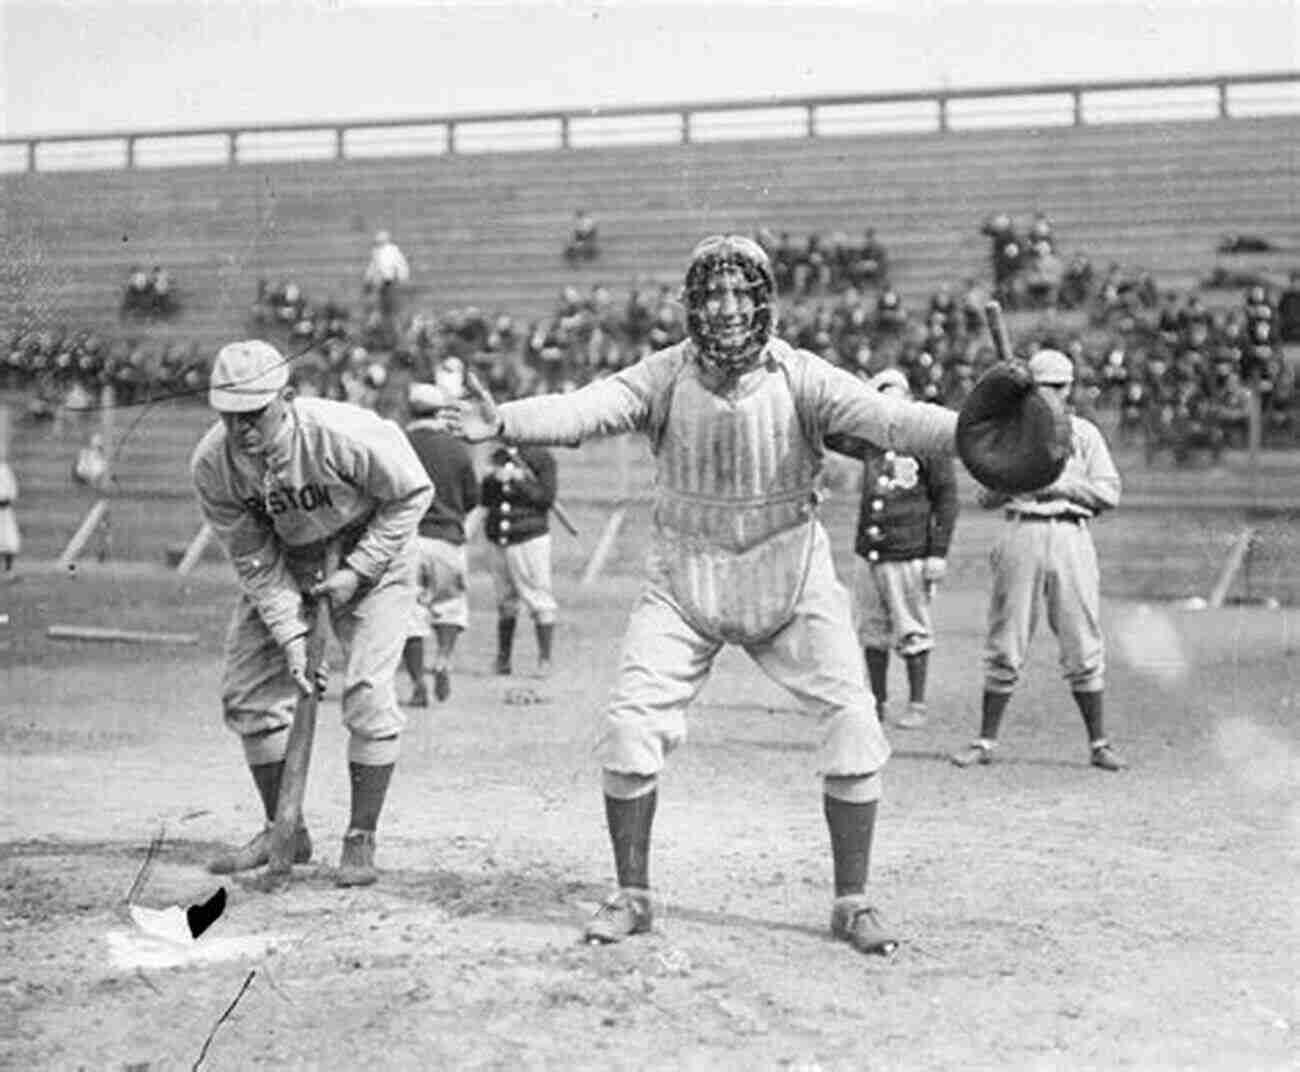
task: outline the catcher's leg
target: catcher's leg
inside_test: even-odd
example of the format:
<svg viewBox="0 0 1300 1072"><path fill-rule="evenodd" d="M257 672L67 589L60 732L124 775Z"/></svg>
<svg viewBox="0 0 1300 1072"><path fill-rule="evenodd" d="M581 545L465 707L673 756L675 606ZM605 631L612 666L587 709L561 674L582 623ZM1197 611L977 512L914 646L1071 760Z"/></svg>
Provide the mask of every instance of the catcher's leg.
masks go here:
<svg viewBox="0 0 1300 1072"><path fill-rule="evenodd" d="M587 942L610 943L650 929L652 920L649 869L651 832L657 801L657 779L666 755L685 738L684 711L703 686L720 645L699 636L670 604L652 590L646 592L632 613L624 640L619 676L596 748L602 764L606 816L619 886L618 892L601 906L583 930Z"/></svg>
<svg viewBox="0 0 1300 1072"><path fill-rule="evenodd" d="M222 700L225 721L241 738L246 759L265 812L267 825L240 848L214 857L207 866L212 873L227 874L256 869L268 864L270 843L269 830L277 808L287 740L297 693L282 655L253 605L241 596L234 610L225 640ZM304 823L295 839L294 862L303 863L310 861L313 847Z"/></svg>
<svg viewBox="0 0 1300 1072"><path fill-rule="evenodd" d="M811 561L804 591L789 625L769 641L746 650L767 675L790 691L808 711L821 717L825 730L820 757L823 774L823 810L830 834L835 891L831 920L832 934L863 952L889 953L897 944L885 929L865 892L881 781L879 774L891 752L872 707L852 627L852 612L848 593L836 580L827 544L823 542Z"/></svg>
<svg viewBox="0 0 1300 1072"><path fill-rule="evenodd" d="M852 614L865 662L870 688L875 701L877 717L883 721L886 714L888 686L889 649L892 636L892 627L888 603L882 588L882 564L869 564L860 558L855 558L852 582Z"/></svg>

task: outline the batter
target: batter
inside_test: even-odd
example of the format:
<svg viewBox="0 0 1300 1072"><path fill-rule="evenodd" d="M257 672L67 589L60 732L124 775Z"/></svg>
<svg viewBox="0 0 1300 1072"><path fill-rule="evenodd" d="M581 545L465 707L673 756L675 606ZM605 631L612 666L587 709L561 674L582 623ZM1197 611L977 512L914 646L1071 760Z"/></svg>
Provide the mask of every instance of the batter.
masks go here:
<svg viewBox="0 0 1300 1072"><path fill-rule="evenodd" d="M208 398L221 417L197 446L191 465L200 508L234 564L241 591L225 641L222 704L226 724L239 736L269 824L243 848L210 862L211 871L225 873L265 866L269 854L269 826L276 813L288 734L298 697L317 687L307 674L305 592L330 600L333 630L344 652L343 721L348 730L351 813L336 880L342 886L373 884L375 831L397 757L404 718L395 695L394 678L415 606L415 532L433 497L431 482L400 426L353 405L314 398L295 399L288 387L288 363L272 346L257 340L229 344L218 352ZM304 824L295 842L295 862L309 861L313 848ZM336 550L340 567L321 578L329 546Z"/></svg>

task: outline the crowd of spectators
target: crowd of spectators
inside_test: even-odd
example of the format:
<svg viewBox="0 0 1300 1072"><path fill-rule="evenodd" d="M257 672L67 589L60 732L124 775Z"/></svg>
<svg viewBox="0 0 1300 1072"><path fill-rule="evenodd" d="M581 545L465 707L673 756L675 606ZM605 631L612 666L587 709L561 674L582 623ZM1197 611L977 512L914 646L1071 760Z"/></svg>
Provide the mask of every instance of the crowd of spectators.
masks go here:
<svg viewBox="0 0 1300 1072"><path fill-rule="evenodd" d="M989 217L982 229L991 239L992 285L971 278L910 305L890 282L888 252L871 228L856 242L837 232L824 242L816 233L799 242L762 228L755 237L769 250L782 299L776 330L781 337L865 379L890 366L904 371L916 398L956 407L996 356L985 331L982 306L992 296L1015 308L1080 310L1085 316L1041 318L1046 327L1021 345L1052 345L1072 355L1078 368L1076 404L1083 413L1109 411L1122 441L1144 442L1151 453L1167 447L1181 460L1201 446L1214 453L1245 442L1252 393L1259 401L1265 439L1290 442L1296 438L1296 384L1284 354L1279 302L1300 301L1300 287L1278 294L1264 286L1250 286L1241 306L1211 313L1198 295L1162 290L1151 273L1112 264L1096 283L1088 259L1077 253L1059 276L1039 270L1056 255L1051 221L1039 214L1022 237L1007 216ZM620 295L605 285L563 287L549 313L531 322L475 307L409 315L382 296L387 285L410 280L404 257L383 231L364 277L360 315L334 298L314 302L296 280L259 280L246 329L281 344L294 360L293 380L300 391L383 409L409 379L436 381L456 392L471 370L501 399L574 389L685 338L685 319L675 286L642 279ZM46 330L15 333L0 369L0 386L33 387L33 414L98 397L107 385L120 403L203 389L208 360L195 344L109 340L92 331Z"/></svg>
<svg viewBox="0 0 1300 1072"><path fill-rule="evenodd" d="M832 295L850 289L886 288L889 284L888 254L873 228L867 228L860 239L854 239L844 232L836 231L825 237L815 231L796 241L787 230L777 233L767 227L760 227L753 237L771 258L778 294L784 297L807 297Z"/></svg>

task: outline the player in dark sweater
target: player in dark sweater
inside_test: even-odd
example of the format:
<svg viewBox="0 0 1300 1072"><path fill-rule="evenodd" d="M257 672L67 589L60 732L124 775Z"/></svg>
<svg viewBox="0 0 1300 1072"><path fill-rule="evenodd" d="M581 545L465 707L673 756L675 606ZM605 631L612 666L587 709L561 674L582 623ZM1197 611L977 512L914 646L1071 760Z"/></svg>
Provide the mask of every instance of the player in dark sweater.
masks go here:
<svg viewBox="0 0 1300 1072"><path fill-rule="evenodd" d="M852 586L855 618L879 718L886 720L889 652L893 647L905 661L909 685L909 703L906 711L891 720L901 728L919 728L928 722L925 692L929 653L935 643L929 610L933 588L946 574L946 559L958 512L956 478L951 458L917 458L882 449L863 441L841 436L828 438L827 445L838 452L863 459L863 488L855 538L856 568ZM881 372L869 382L881 391L908 398L909 390L905 375L892 367Z"/></svg>
<svg viewBox="0 0 1300 1072"><path fill-rule="evenodd" d="M412 419L405 431L433 484L435 496L418 526L419 604L404 650L403 663L414 684L411 706L428 706L428 694L424 682L424 641L431 628L436 644L433 668L435 697L444 702L450 695L450 664L456 641L468 622L467 578L468 570L464 522L467 514L479 504L479 488L471 454L462 440L437 430L427 418L448 402L443 391L435 385L419 383L411 386L409 401Z"/></svg>

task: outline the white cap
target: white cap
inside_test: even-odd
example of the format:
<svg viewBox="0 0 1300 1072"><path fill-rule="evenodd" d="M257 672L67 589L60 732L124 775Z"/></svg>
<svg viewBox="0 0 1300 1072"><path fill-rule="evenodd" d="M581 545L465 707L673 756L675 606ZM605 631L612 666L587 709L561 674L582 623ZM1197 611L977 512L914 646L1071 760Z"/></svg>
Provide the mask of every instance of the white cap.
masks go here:
<svg viewBox="0 0 1300 1072"><path fill-rule="evenodd" d="M1072 361L1063 353L1054 349L1042 349L1033 354L1029 361L1029 370L1036 384L1051 385L1066 385L1074 382L1074 367Z"/></svg>
<svg viewBox="0 0 1300 1072"><path fill-rule="evenodd" d="M409 404L413 413L432 413L447 405L447 395L438 385L428 383L416 382L410 385L408 397Z"/></svg>
<svg viewBox="0 0 1300 1072"><path fill-rule="evenodd" d="M269 404L288 383L288 362L272 345L260 340L247 340L226 345L219 352L214 363L210 379L209 400L211 407L222 412L247 412L260 409Z"/></svg>

